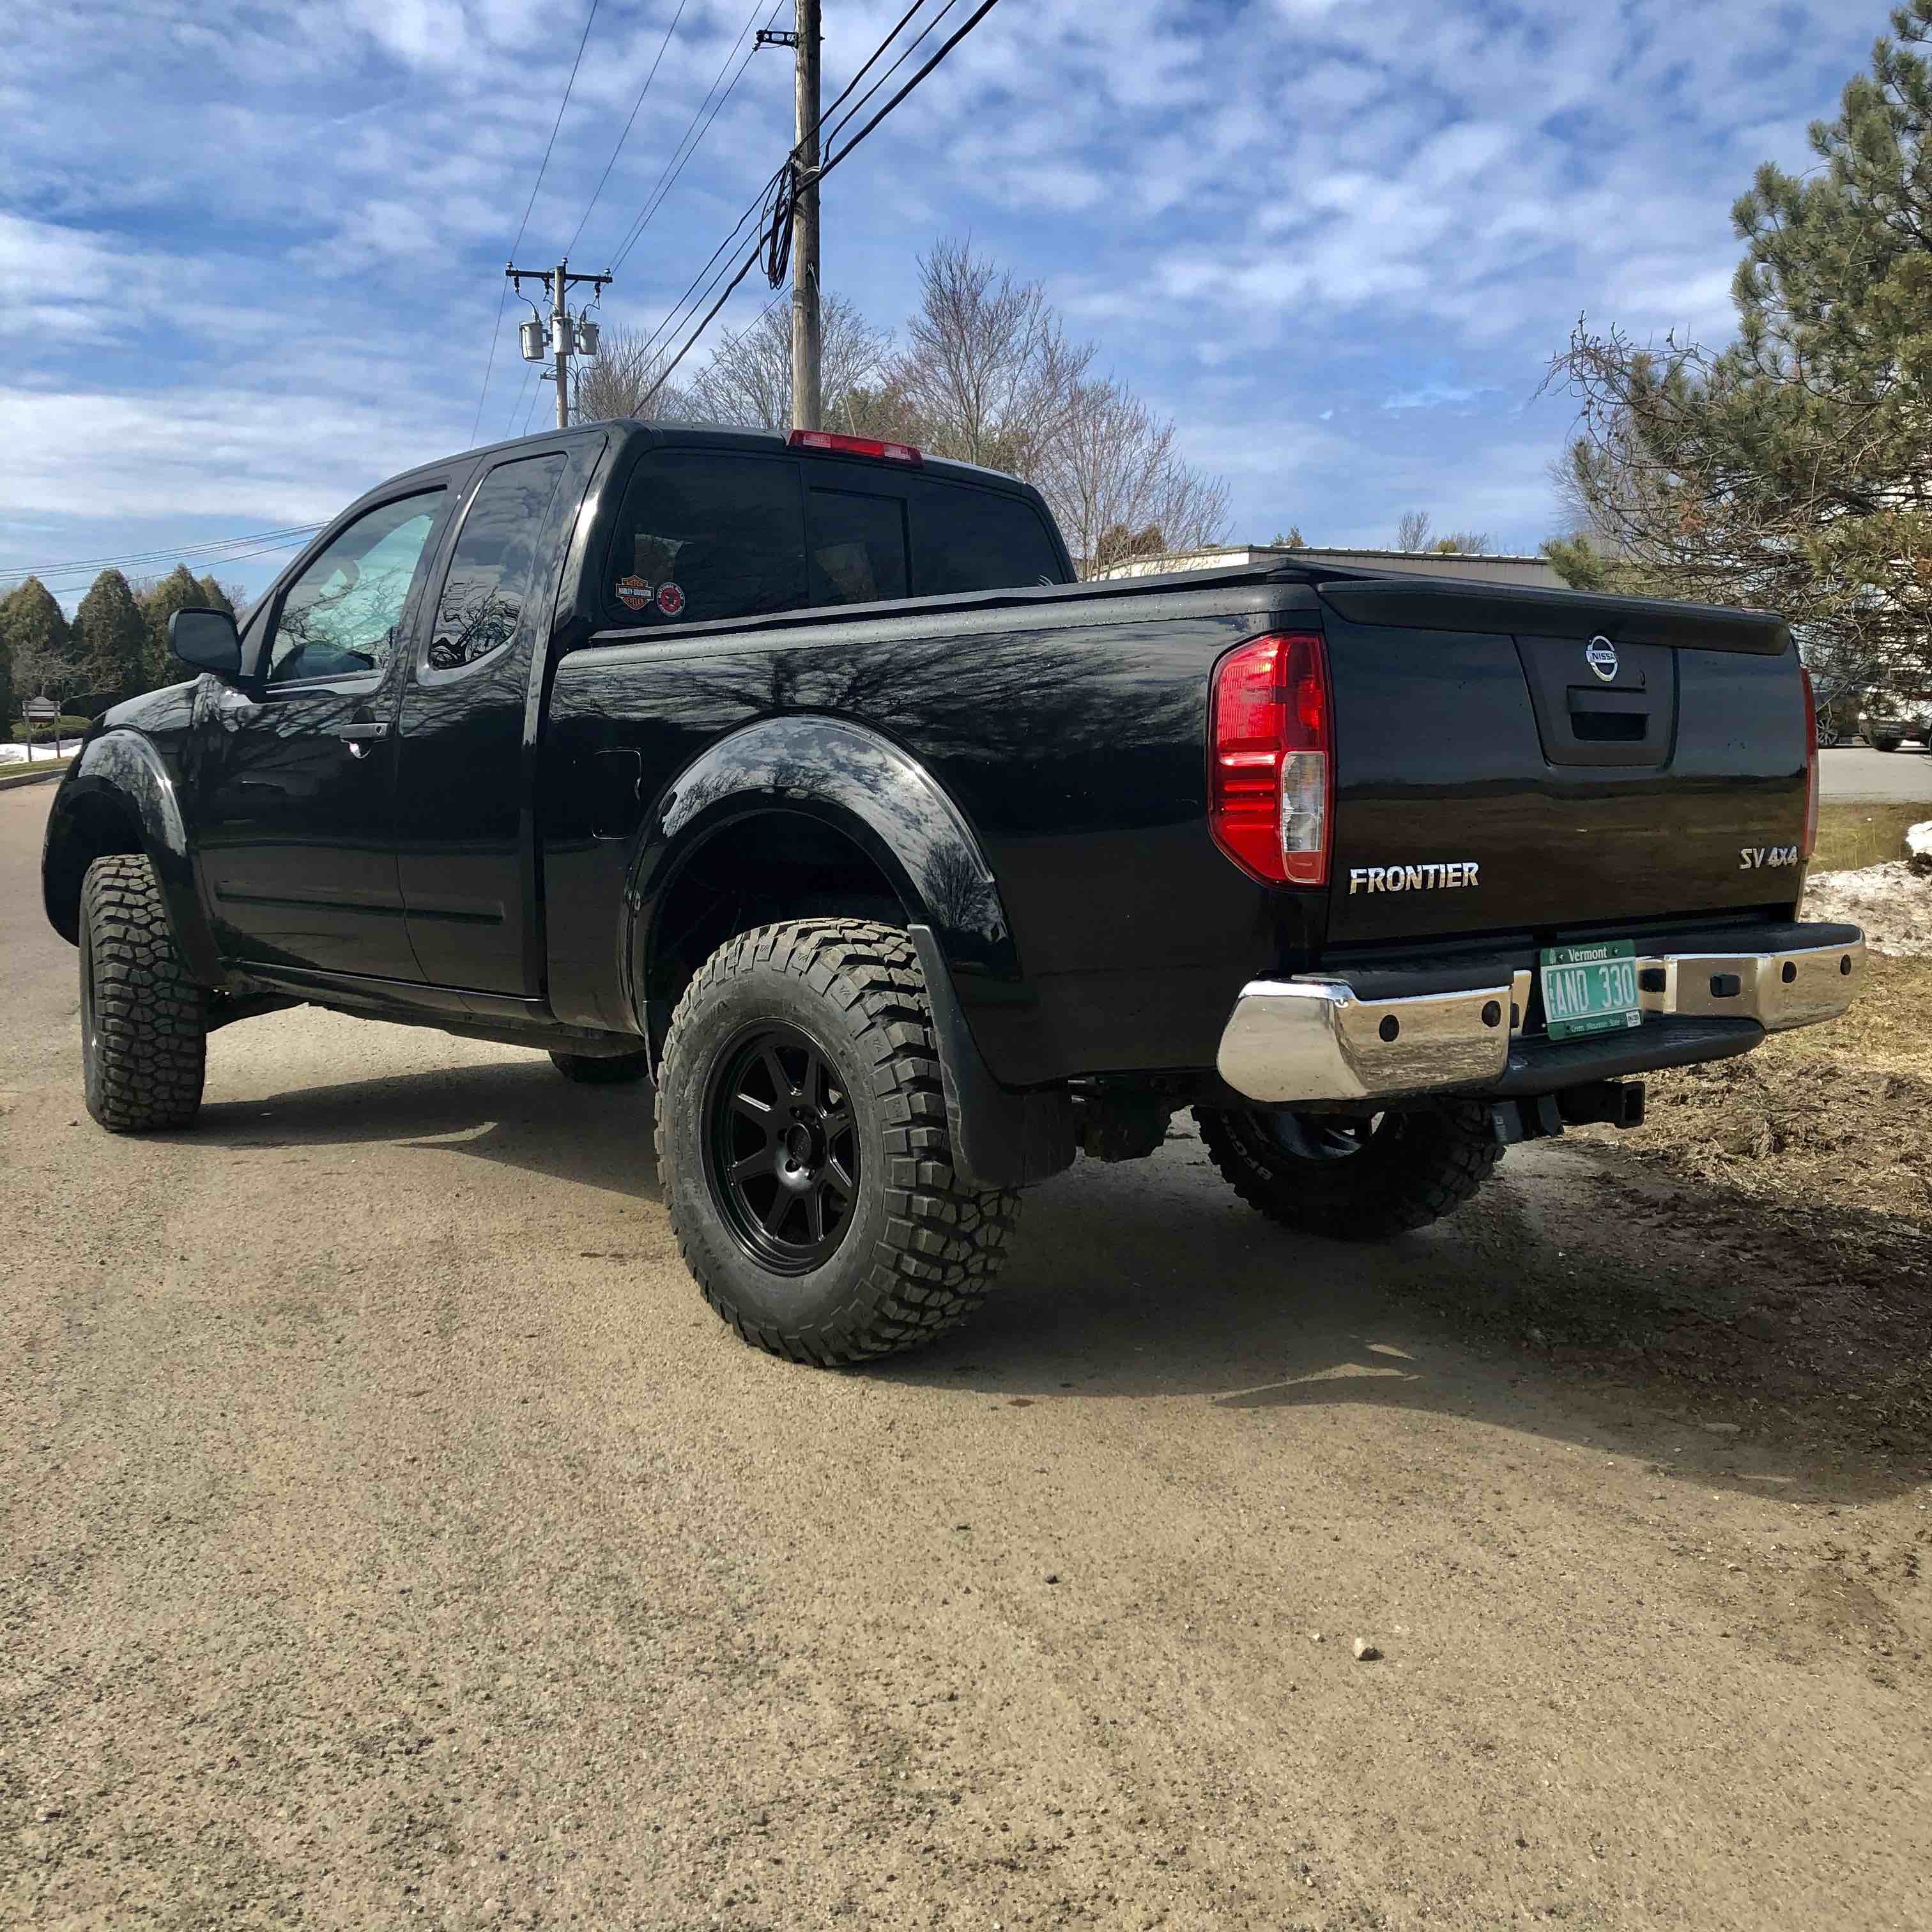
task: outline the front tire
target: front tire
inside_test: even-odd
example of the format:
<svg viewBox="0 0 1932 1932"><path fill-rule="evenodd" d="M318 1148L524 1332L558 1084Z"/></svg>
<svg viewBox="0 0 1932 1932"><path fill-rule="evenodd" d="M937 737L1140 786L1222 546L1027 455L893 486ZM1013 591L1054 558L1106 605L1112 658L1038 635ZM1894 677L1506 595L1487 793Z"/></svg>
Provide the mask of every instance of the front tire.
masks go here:
<svg viewBox="0 0 1932 1932"><path fill-rule="evenodd" d="M1465 1103L1426 1111L1384 1113L1371 1123L1331 1116L1197 1108L1194 1114L1210 1159L1243 1200L1274 1221L1300 1231L1342 1240L1377 1240L1423 1227L1464 1205L1492 1172L1502 1154L1486 1107Z"/></svg>
<svg viewBox="0 0 1932 1932"><path fill-rule="evenodd" d="M1884 753L1894 753L1900 749L1903 740L1898 736L1888 736L1875 738L1871 741L1874 748Z"/></svg>
<svg viewBox="0 0 1932 1932"><path fill-rule="evenodd" d="M206 1016L203 990L190 979L172 939L158 878L150 860L140 854L117 854L93 860L83 878L80 918L80 1010L86 1106L97 1123L116 1133L154 1132L187 1126L199 1112L205 1078Z"/></svg>
<svg viewBox="0 0 1932 1932"><path fill-rule="evenodd" d="M664 1043L656 1126L659 1184L684 1259L709 1303L743 1340L786 1359L826 1366L848 1364L919 1345L954 1327L979 1306L1001 1263L1018 1207L1016 1193L969 1186L955 1174L930 1008L917 954L902 929L855 919L821 919L763 927L730 940L704 962L679 1003Z"/></svg>

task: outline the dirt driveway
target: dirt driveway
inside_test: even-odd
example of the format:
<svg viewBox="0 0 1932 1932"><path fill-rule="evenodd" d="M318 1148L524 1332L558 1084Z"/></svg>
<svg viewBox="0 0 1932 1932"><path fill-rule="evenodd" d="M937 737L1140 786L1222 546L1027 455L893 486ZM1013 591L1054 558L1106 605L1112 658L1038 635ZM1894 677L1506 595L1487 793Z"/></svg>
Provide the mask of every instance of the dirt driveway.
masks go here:
<svg viewBox="0 0 1932 1932"><path fill-rule="evenodd" d="M1237 1204L1185 1135L1148 1165L1079 1168L1031 1198L1007 1286L974 1328L931 1353L848 1375L785 1368L734 1343L679 1270L654 1192L645 1098L565 1085L538 1057L298 1011L218 1035L200 1130L145 1143L100 1134L79 1105L72 955L40 926L32 881L45 790L0 794L7 1274L0 1375L0 1922L37 1926L1134 1927L1923 1927L1932 1849L1927 1649L1932 1492L1916 1446L1884 1444L1856 1406L1863 1353L1790 1411L1636 1341L1545 1332L1540 1308L1648 1309L1702 1294L1712 1246L1682 1210L1639 1219L1628 1190L1670 1183L1574 1141L1512 1154L1493 1192L1451 1225L1379 1250L1294 1245Z"/></svg>

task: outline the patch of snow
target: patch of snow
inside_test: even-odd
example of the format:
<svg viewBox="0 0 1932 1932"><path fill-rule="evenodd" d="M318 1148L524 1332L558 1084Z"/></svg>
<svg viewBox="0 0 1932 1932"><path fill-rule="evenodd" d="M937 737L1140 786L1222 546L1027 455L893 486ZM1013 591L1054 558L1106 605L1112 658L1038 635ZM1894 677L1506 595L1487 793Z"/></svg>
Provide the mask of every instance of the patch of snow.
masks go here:
<svg viewBox="0 0 1932 1932"><path fill-rule="evenodd" d="M1802 916L1809 920L1849 921L1863 928L1868 944L1874 950L1900 957L1932 957L1932 878L1916 872L1912 861L1899 860L1866 868L1815 874L1808 882ZM1924 829L1932 834L1932 821Z"/></svg>
<svg viewBox="0 0 1932 1932"><path fill-rule="evenodd" d="M28 747L18 742L0 742L0 764L26 761ZM33 748L34 764L53 762L53 746L50 743L37 745ZM70 757L78 741L78 734L64 741L62 747L63 755Z"/></svg>
<svg viewBox="0 0 1932 1932"><path fill-rule="evenodd" d="M1909 857L1916 871L1932 872L1932 819L1908 826L1905 836L1905 842Z"/></svg>

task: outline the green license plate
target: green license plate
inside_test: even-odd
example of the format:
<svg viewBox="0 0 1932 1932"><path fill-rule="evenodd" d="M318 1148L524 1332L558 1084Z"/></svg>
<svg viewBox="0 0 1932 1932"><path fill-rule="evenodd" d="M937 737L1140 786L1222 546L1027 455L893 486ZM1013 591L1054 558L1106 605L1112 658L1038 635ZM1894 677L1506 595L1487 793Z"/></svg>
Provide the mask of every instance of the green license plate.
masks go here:
<svg viewBox="0 0 1932 1932"><path fill-rule="evenodd" d="M1543 950L1540 955L1541 982L1548 1036L1559 1040L1640 1026L1642 1017L1639 1003L1634 943L1628 940Z"/></svg>

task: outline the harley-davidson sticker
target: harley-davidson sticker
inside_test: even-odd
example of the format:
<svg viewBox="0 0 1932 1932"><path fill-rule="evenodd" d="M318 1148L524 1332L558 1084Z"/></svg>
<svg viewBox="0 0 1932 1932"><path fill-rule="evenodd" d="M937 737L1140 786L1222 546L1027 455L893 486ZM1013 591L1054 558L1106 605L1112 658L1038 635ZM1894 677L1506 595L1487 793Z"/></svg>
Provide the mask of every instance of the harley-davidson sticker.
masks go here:
<svg viewBox="0 0 1932 1932"><path fill-rule="evenodd" d="M620 601L628 609L640 611L650 607L652 599L652 590L650 584L640 576L633 574L620 578L615 585L616 593Z"/></svg>
<svg viewBox="0 0 1932 1932"><path fill-rule="evenodd" d="M685 593L676 582L667 582L658 588L656 598L656 607L663 615L674 617L681 614L686 604Z"/></svg>

